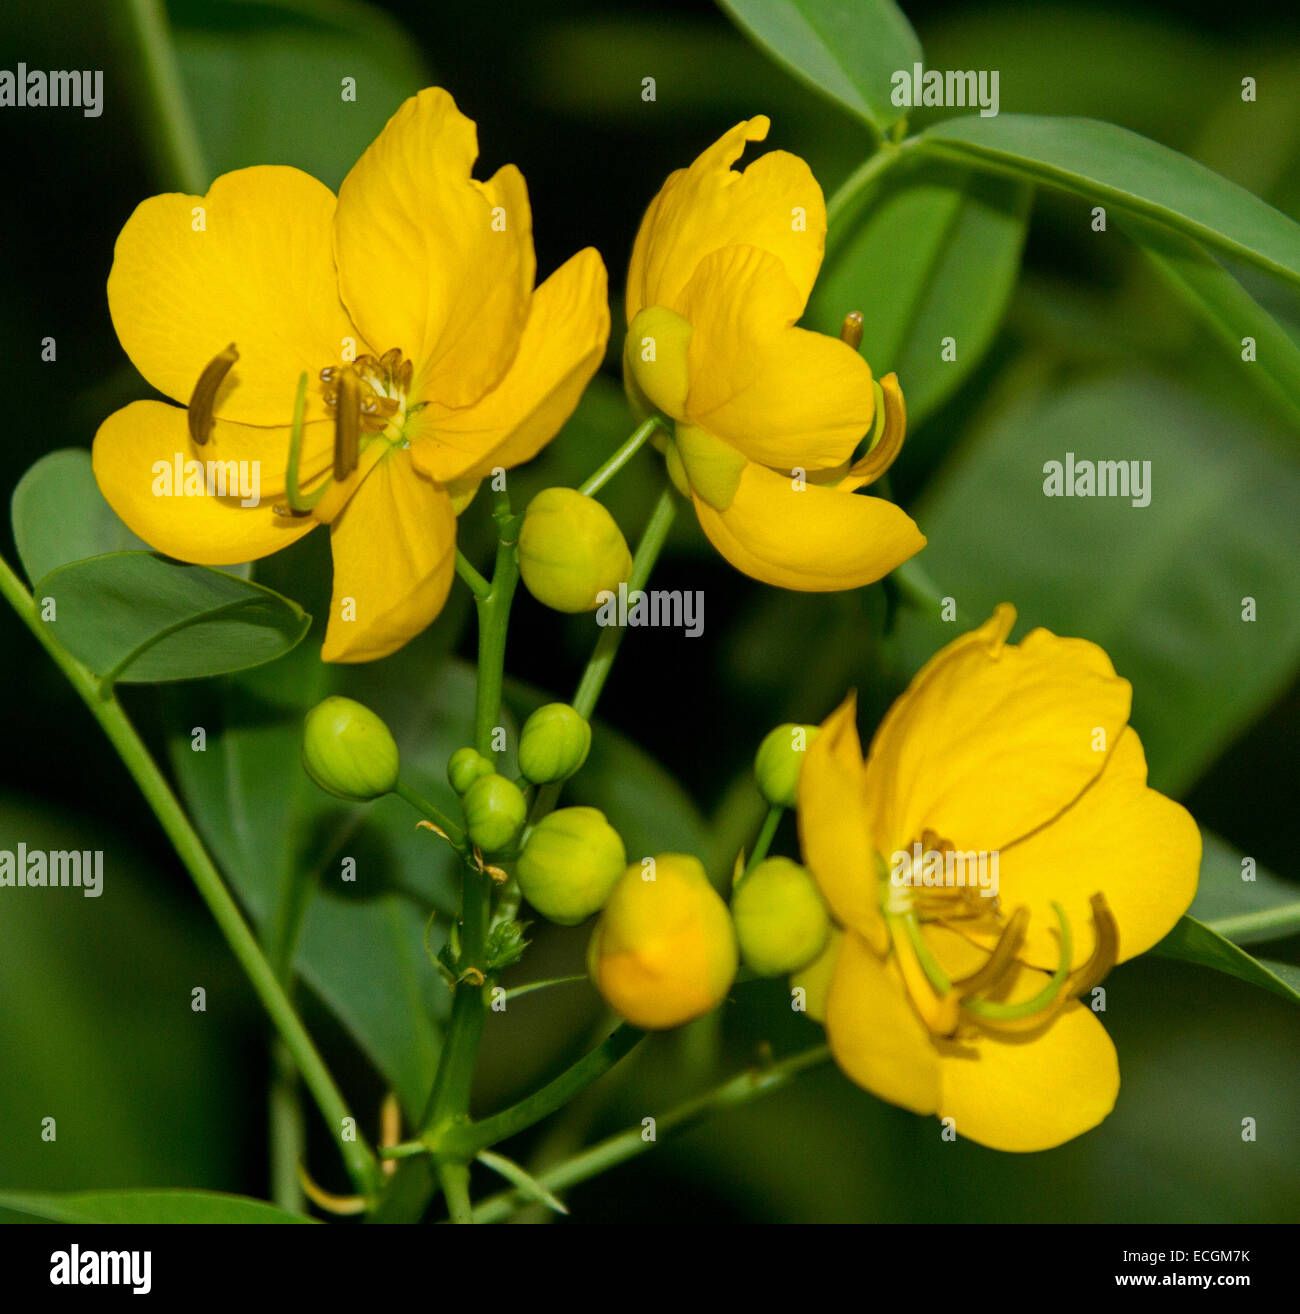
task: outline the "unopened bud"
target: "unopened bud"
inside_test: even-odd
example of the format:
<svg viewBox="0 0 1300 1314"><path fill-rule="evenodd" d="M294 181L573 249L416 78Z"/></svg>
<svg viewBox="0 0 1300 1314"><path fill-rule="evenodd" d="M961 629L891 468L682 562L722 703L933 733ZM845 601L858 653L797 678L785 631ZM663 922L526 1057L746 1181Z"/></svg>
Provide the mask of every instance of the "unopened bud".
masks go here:
<svg viewBox="0 0 1300 1314"><path fill-rule="evenodd" d="M801 970L818 957L826 945L830 932L829 912L810 872L788 858L772 857L757 864L738 884L732 897L732 914L743 961L761 976L779 976Z"/></svg>
<svg viewBox="0 0 1300 1314"><path fill-rule="evenodd" d="M518 753L519 768L525 778L535 784L553 783L564 780L576 773L586 760L591 745L591 726L571 705L553 702L537 709L525 721L520 737Z"/></svg>
<svg viewBox="0 0 1300 1314"><path fill-rule="evenodd" d="M332 695L310 710L305 717L302 756L304 768L316 784L331 794L354 801L368 801L389 793L397 784L399 769L399 752L392 735L385 723L370 709L352 699Z"/></svg>
<svg viewBox="0 0 1300 1314"><path fill-rule="evenodd" d="M616 590L631 572L632 559L625 539L613 517L601 503L572 489L556 487L542 490L527 507L520 533L518 551L521 576L530 593L547 607L571 614L595 610L600 604L599 593Z"/></svg>
<svg viewBox="0 0 1300 1314"><path fill-rule="evenodd" d="M447 763L447 778L453 789L458 795L463 796L475 781L495 771L494 763L471 747L463 747L453 754Z"/></svg>
<svg viewBox="0 0 1300 1314"><path fill-rule="evenodd" d="M532 906L550 921L567 926L577 925L602 908L610 892L625 870L626 856L623 840L598 809L586 807L567 807L548 814L531 832L515 868L521 892Z"/></svg>
<svg viewBox="0 0 1300 1314"><path fill-rule="evenodd" d="M724 999L734 980L738 959L734 929L725 904L713 888L699 860L689 855L666 854L655 857L652 870L633 862L614 886L593 932L588 951L588 967L591 979L608 1004L632 1025L648 1029L677 1027L716 1008Z"/></svg>
<svg viewBox="0 0 1300 1314"><path fill-rule="evenodd" d="M762 741L755 757L755 772L760 792L770 804L786 807L795 807L798 782L806 750L820 731L818 726L787 723L775 727Z"/></svg>
<svg viewBox="0 0 1300 1314"><path fill-rule="evenodd" d="M472 842L480 849L490 852L505 848L513 841L522 829L526 819L527 805L521 790L513 782L498 774L480 776L471 784L462 800L467 831Z"/></svg>

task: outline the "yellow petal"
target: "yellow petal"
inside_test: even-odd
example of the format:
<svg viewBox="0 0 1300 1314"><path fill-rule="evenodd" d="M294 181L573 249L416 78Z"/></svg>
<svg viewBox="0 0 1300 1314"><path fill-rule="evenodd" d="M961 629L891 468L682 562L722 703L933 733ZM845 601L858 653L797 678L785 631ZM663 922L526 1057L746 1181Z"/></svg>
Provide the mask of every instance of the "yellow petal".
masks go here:
<svg viewBox="0 0 1300 1314"><path fill-rule="evenodd" d="M1020 958L1039 967L1054 968L1057 960L1052 900L1062 904L1074 928L1074 967L1084 962L1092 948L1090 897L1102 891L1119 926L1119 961L1141 954L1164 937L1187 909L1196 892L1202 842L1196 824L1185 809L1146 785L1147 765L1137 733L1125 727L1102 772L1068 810L1038 831L1002 850L999 856L1000 893L1003 907L1029 906L1032 918Z"/></svg>
<svg viewBox="0 0 1300 1314"><path fill-rule="evenodd" d="M878 955L854 933L843 936L826 1004L826 1025L831 1051L840 1068L856 1083L881 1098L918 1113L934 1113L940 1100L940 1066L938 1052L906 995L895 963Z"/></svg>
<svg viewBox="0 0 1300 1314"><path fill-rule="evenodd" d="M825 722L807 749L798 784L798 823L803 857L837 919L862 934L872 946L883 953L889 942L881 910L879 880L868 824L862 752L856 724L856 695L850 694Z"/></svg>
<svg viewBox="0 0 1300 1314"><path fill-rule="evenodd" d="M334 565L333 595L322 657L325 661L354 662L374 660L391 654L422 631L441 612L454 576L455 518L451 499L446 490L414 471L408 449L394 449L375 466L331 525L331 543Z"/></svg>
<svg viewBox="0 0 1300 1314"><path fill-rule="evenodd" d="M523 178L509 165L484 184L469 177L478 152L476 128L442 88L428 88L404 103L346 177L340 190L334 233L341 295L357 324L378 352L397 347L416 365L411 399L463 406L479 399L500 380L513 358L527 317L535 270L530 207Z"/></svg>
<svg viewBox="0 0 1300 1314"><path fill-rule="evenodd" d="M826 947L819 957L806 967L791 977L791 987L805 991L805 1010L808 1016L817 1021L824 1023L830 986L844 933L837 928L832 926Z"/></svg>
<svg viewBox="0 0 1300 1314"><path fill-rule="evenodd" d="M792 326L802 310L801 297L777 258L755 246L734 245L709 255L700 263L679 301L678 310L693 326L686 354L690 386L686 401L686 418L718 435L754 461L784 469L822 470L844 464L871 426L876 404L870 368L861 356L841 340Z"/></svg>
<svg viewBox="0 0 1300 1314"><path fill-rule="evenodd" d="M697 496L693 500L702 528L717 550L738 569L756 579L778 587L815 592L857 588L876 581L924 547L926 540L914 523L895 503L809 482L797 491L791 478L751 463L745 469L728 510L719 513Z"/></svg>
<svg viewBox="0 0 1300 1314"><path fill-rule="evenodd" d="M479 401L456 411L435 402L410 420L407 430L417 468L440 482L485 476L496 465L507 469L531 459L559 430L568 419L603 358L610 327L605 266L598 252L588 247L573 256L536 289L515 360L497 386Z"/></svg>
<svg viewBox="0 0 1300 1314"><path fill-rule="evenodd" d="M240 357L218 390L215 415L245 424L280 425L290 421L300 372L307 371L310 381L308 418L325 414L316 379L322 367L340 361L347 340L358 336L340 303L331 244L336 199L327 187L298 169L259 165L220 176L204 197L172 193L149 198L138 206L119 235L108 283L109 308L122 347L148 382L167 395L186 403L204 367L230 343L236 344ZM195 207L202 208L202 229L195 232Z"/></svg>
<svg viewBox="0 0 1300 1314"><path fill-rule="evenodd" d="M287 450L288 430L257 429L217 420L209 444L198 450L191 444L184 409L155 401L137 401L113 413L101 425L95 437L92 454L94 475L104 496L121 519L154 549L179 560L206 565L230 565L261 558L290 544L314 528L317 522L309 516L291 517L276 514L264 481L258 505L244 507L239 496L184 495L184 488L199 472L187 462L234 459L230 452L258 453L273 445L274 451ZM184 478L179 482L183 495L176 495L178 458ZM253 491L252 467L248 467L249 478L242 488ZM268 469L283 471L283 458L278 465L268 464Z"/></svg>
<svg viewBox="0 0 1300 1314"><path fill-rule="evenodd" d="M1000 851L1051 819L1072 803L1101 771L1128 718L1131 686L1116 674L1106 654L1096 644L1035 629L1018 646L1004 643L1014 621L1014 610L1004 603L987 624L949 644L926 664L884 718L872 744L867 765L868 796L873 804L872 828L887 857L932 830L962 850Z"/></svg>
<svg viewBox="0 0 1300 1314"><path fill-rule="evenodd" d="M1071 1002L1044 1028L1011 1036L982 1033L952 1041L938 1040L940 1080L939 1116L954 1118L957 1135L995 1149L1016 1152L1047 1150L1083 1133L1100 1123L1113 1108L1119 1087L1118 1063L1114 1045L1096 1016L1077 1002ZM1010 999L1028 998L1043 986L1046 976L1023 968Z"/></svg>
<svg viewBox="0 0 1300 1314"><path fill-rule="evenodd" d="M746 143L765 140L770 124L764 115L737 124L697 158L689 168L672 173L647 210L635 241L628 274L626 308L628 324L643 306L659 305L676 310L678 298L703 257L734 242L760 247L779 259L798 293L801 314L823 259L826 230L825 206L821 189L803 159L782 151L768 152L739 173L731 168L743 152Z"/></svg>

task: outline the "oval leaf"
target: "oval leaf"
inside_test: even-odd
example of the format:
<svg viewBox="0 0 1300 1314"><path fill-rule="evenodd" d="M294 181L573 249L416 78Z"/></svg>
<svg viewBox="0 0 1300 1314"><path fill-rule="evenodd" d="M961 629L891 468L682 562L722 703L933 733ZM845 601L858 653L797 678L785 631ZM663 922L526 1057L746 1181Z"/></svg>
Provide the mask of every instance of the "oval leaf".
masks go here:
<svg viewBox="0 0 1300 1314"><path fill-rule="evenodd" d="M94 478L90 453L78 447L52 451L32 465L19 481L11 501L11 521L18 554L28 578L33 583L63 565L94 556L149 547L121 521L101 493Z"/></svg>
<svg viewBox="0 0 1300 1314"><path fill-rule="evenodd" d="M1264 201L1185 155L1116 125L1088 119L1010 114L987 118L971 116L943 121L913 139L924 149L1064 189L1179 230L1208 245L1291 281L1300 283L1300 226Z"/></svg>
<svg viewBox="0 0 1300 1314"><path fill-rule="evenodd" d="M1267 963L1259 961L1209 927L1191 917L1183 916L1170 933L1151 951L1161 956L1189 962L1228 974L1276 994L1294 1004L1300 1004L1300 970L1289 964Z"/></svg>
<svg viewBox="0 0 1300 1314"><path fill-rule="evenodd" d="M892 74L903 71L910 79L913 65L922 59L921 45L905 16L892 0L719 0L724 11L771 56L805 82L880 130L903 117L891 100Z"/></svg>
<svg viewBox="0 0 1300 1314"><path fill-rule="evenodd" d="M306 634L311 620L297 604L257 584L209 568L170 562L149 552L124 552L94 557L61 567L44 576L34 588L39 606L53 600L50 624L66 649L107 682L160 682L198 678L260 665L289 652Z"/></svg>

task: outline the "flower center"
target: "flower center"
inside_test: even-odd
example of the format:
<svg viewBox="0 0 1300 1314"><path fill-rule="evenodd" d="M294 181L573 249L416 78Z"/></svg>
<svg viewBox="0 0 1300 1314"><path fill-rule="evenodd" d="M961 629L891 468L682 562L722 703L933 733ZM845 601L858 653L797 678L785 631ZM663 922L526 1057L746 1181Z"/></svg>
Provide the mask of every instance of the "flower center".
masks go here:
<svg viewBox="0 0 1300 1314"><path fill-rule="evenodd" d="M1008 915L998 895L998 854L957 850L952 842L927 829L909 848L895 853L891 864L876 856L882 883L881 902L896 961L909 996L919 1016L934 1035L951 1038L975 1031L1012 1033L1044 1026L1069 1000L1087 992L1103 979L1118 958L1118 928L1103 895L1097 893L1090 899L1096 946L1086 963L1072 972L1073 934L1069 919L1059 903L1051 904L1058 920L1058 965L1039 990L1027 997L1004 998L1017 984L1023 964L1019 956L1031 918L1023 905ZM966 955L983 959L960 976L952 976L938 958L926 930L935 926L960 936Z"/></svg>
<svg viewBox="0 0 1300 1314"><path fill-rule="evenodd" d="M392 443L400 443L407 407L407 392L413 379L413 363L404 357L399 348L392 348L378 358L366 353L347 364L326 366L319 374L326 406L335 416L336 428L355 426L359 434L384 434Z"/></svg>

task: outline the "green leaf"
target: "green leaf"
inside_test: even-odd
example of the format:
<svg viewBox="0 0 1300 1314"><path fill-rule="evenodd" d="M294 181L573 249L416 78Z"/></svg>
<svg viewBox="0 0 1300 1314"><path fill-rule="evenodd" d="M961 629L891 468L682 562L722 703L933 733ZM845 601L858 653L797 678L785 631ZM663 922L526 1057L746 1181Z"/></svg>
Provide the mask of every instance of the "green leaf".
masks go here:
<svg viewBox="0 0 1300 1314"><path fill-rule="evenodd" d="M1177 233L1132 218L1121 225L1132 233L1157 271L1175 291L1220 336L1243 384L1261 388L1294 426L1300 425L1300 345L1222 265L1195 243ZM1249 362L1242 359L1242 342L1248 336L1255 341L1255 358Z"/></svg>
<svg viewBox="0 0 1300 1314"><path fill-rule="evenodd" d="M506 1157L490 1151L481 1151L476 1157L482 1163L496 1172L520 1191L524 1198L543 1205L561 1215L567 1215L570 1211L559 1199L526 1171L523 1167Z"/></svg>
<svg viewBox="0 0 1300 1314"><path fill-rule="evenodd" d="M986 118L974 116L945 120L914 139L921 149L1074 192L1090 200L1176 229L1209 246L1293 282L1300 283L1300 225L1249 192L1180 153L1113 124L1088 119L1007 114Z"/></svg>
<svg viewBox="0 0 1300 1314"><path fill-rule="evenodd" d="M285 164L303 169L334 189L405 98L432 82L416 42L393 19L374 6L334 0L175 0L168 6L181 71L211 175L250 165ZM344 100L344 78L354 79L355 97Z"/></svg>
<svg viewBox="0 0 1300 1314"><path fill-rule="evenodd" d="M920 422L958 388L991 344L1016 281L1033 189L966 170L918 160L919 167L899 167L884 178L879 189L864 189L856 203L837 215L827 239L827 255L810 305L810 323L825 332L837 334L845 314L853 309L865 312L862 352L877 377L894 370L903 384L910 423ZM941 341L950 335L957 341L956 361L941 359Z"/></svg>
<svg viewBox="0 0 1300 1314"><path fill-rule="evenodd" d="M253 1198L207 1191L162 1189L158 1190L95 1191L46 1194L27 1192L0 1192L0 1209L52 1222L79 1224L144 1224L163 1223L198 1224L305 1224L315 1221Z"/></svg>
<svg viewBox="0 0 1300 1314"><path fill-rule="evenodd" d="M28 469L16 487L11 502L11 521L18 554L30 582L35 582L62 565L107 553L148 548L117 516L100 491L94 477L90 453L82 448L64 448L45 455Z"/></svg>
<svg viewBox="0 0 1300 1314"><path fill-rule="evenodd" d="M1209 927L1189 916L1183 916L1166 938L1151 951L1161 956L1189 962L1228 974L1278 995L1294 1004L1300 1004L1300 970L1289 964L1266 963L1256 959Z"/></svg>
<svg viewBox="0 0 1300 1314"><path fill-rule="evenodd" d="M1300 595L1291 583L1300 550L1300 473L1248 422L1164 381L1125 372L1034 394L1017 383L1013 401L953 459L913 512L930 541L922 559L929 574L971 622L978 622L1004 599L1018 607L1021 631L1038 625L1099 643L1134 687L1133 721L1146 749L1153 787L1177 795L1283 691L1300 661ZM1044 497L1044 463L1074 459L1151 461L1151 504L1136 508L1124 497ZM910 670L955 634L956 626L904 617L902 628ZM1243 596L1256 599L1256 620L1243 621Z"/></svg>
<svg viewBox="0 0 1300 1314"><path fill-rule="evenodd" d="M295 603L259 585L209 568L170 562L149 552L118 552L63 565L41 578L34 591L39 605L52 598L55 610L50 623L66 649L107 682L149 683L193 679L251 667L275 660L296 646L308 630L311 619Z"/></svg>
<svg viewBox="0 0 1300 1314"><path fill-rule="evenodd" d="M1214 835L1203 834L1203 853L1198 890L1188 914L1238 945L1278 939L1300 930L1300 885L1280 878L1252 861L1248 862L1235 848Z"/></svg>
<svg viewBox="0 0 1300 1314"><path fill-rule="evenodd" d="M833 99L879 131L903 117L891 100L891 77L897 71L906 71L910 79L913 64L922 60L922 47L904 14L892 0L718 0L723 10L761 47L804 82Z"/></svg>

